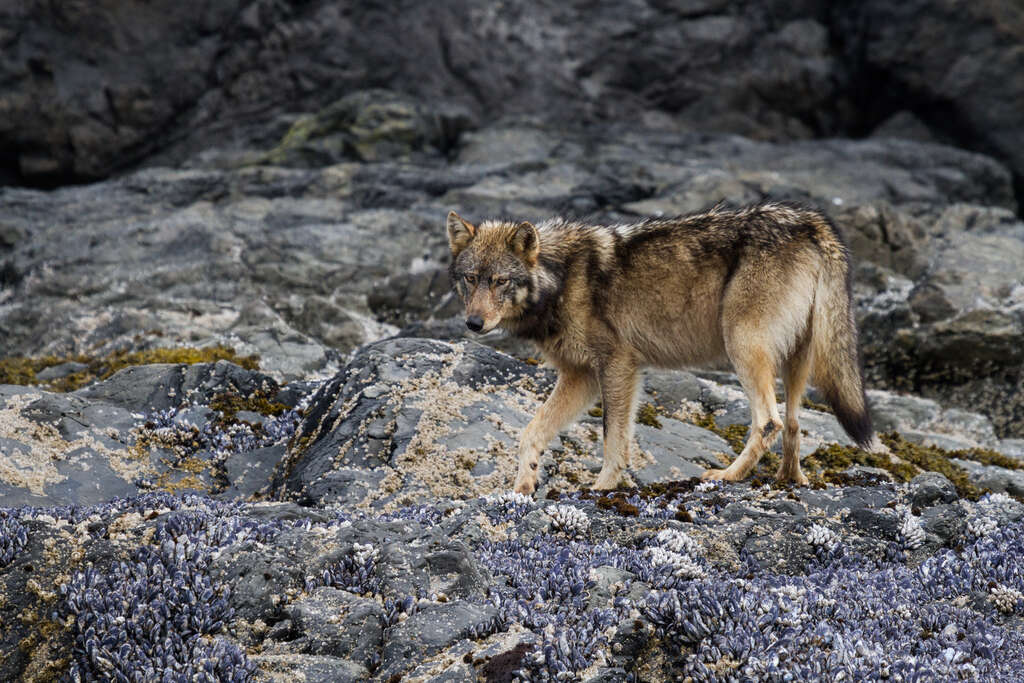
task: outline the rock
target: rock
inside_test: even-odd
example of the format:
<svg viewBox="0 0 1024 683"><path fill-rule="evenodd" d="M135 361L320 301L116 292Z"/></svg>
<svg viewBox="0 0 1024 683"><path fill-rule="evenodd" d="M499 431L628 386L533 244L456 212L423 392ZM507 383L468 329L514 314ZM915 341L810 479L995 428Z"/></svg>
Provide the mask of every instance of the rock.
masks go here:
<svg viewBox="0 0 1024 683"><path fill-rule="evenodd" d="M643 425L636 425L636 438L641 450L649 455L653 462L643 458L632 463L631 476L638 485L648 485L656 482L678 480L700 475L708 468L719 468L725 465L720 454L732 453L732 449L724 439L702 428L672 419L663 419L661 429Z"/></svg>
<svg viewBox="0 0 1024 683"><path fill-rule="evenodd" d="M84 371L88 369L87 365L76 362L68 362L48 367L36 374L37 379L41 381L48 381L62 378L75 373Z"/></svg>
<svg viewBox="0 0 1024 683"><path fill-rule="evenodd" d="M379 652L383 642L384 613L381 607L373 600L358 598L344 591L326 587L317 588L308 598L293 602L288 609L294 635L306 641L300 646L311 654L343 658L359 663L369 662L373 656Z"/></svg>
<svg viewBox="0 0 1024 683"><path fill-rule="evenodd" d="M927 533L935 535L944 544L952 545L961 540L964 536L966 525L966 520L961 506L940 503L934 504L923 510L921 515L923 528Z"/></svg>
<svg viewBox="0 0 1024 683"><path fill-rule="evenodd" d="M1003 439L998 442L997 450L1008 456L1020 460L1024 460L1024 439Z"/></svg>
<svg viewBox="0 0 1024 683"><path fill-rule="evenodd" d="M227 457L224 463L227 478L232 484L220 495L225 498L230 499L245 499L269 487L274 470L277 465L286 455L286 448L284 443L246 452L234 453Z"/></svg>
<svg viewBox="0 0 1024 683"><path fill-rule="evenodd" d="M689 403L701 403L703 395L703 389L698 378L689 372L681 371L669 371L650 369L645 372L644 379L644 389L656 405L671 414Z"/></svg>
<svg viewBox="0 0 1024 683"><path fill-rule="evenodd" d="M409 668L409 664L430 656L448 647L457 641L470 636L471 629L493 620L498 614L492 605L480 606L461 601L427 606L392 628L382 654L381 676L389 676L397 674Z"/></svg>
<svg viewBox="0 0 1024 683"><path fill-rule="evenodd" d="M931 506L937 503L953 503L958 497L954 486L945 476L936 472L926 472L914 477L909 484L911 501L914 506L923 508Z"/></svg>
<svg viewBox="0 0 1024 683"><path fill-rule="evenodd" d="M275 161L307 164L342 158L378 158L422 145L443 155L460 132L477 120L532 113L557 125L613 119L640 121L678 135L681 129L739 134L758 139L795 139L860 134L889 119L879 132L917 138L939 137L1005 158L1020 176L1014 94L1020 92L1019 58L1011 48L1021 28L1010 14L987 8L966 10L955 3L919 4L895 10L879 2L845 9L771 2L763 11L734 16L716 2L684 7L640 1L629 14L598 7L584 21L567 23L558 3L488 7L474 0L461 0L439 11L411 6L394 17L367 5L341 14L333 4L320 0L295 7L251 3L240 10L229 3L151 8L152 12L28 9L10 14L4 42L12 58L0 64L8 88L0 144L12 152L3 177L39 185L97 178L144 159L176 163L191 157L237 165L261 156L254 148L279 141ZM957 59L959 43L930 40L931 35L965 35L982 49L974 57ZM863 97L864 88L880 76L895 85L883 101ZM99 23L106 29L96 37L69 34L66 27ZM896 113L911 111L925 125L892 122ZM396 45L380 38L402 34L406 24L420 29ZM409 105L395 92L430 101L431 106ZM924 12L930 17L927 28L914 22ZM95 96L94 83L103 82L105 96ZM258 101L263 125L251 109Z"/></svg>
<svg viewBox="0 0 1024 683"><path fill-rule="evenodd" d="M438 495L464 495L507 487L515 470L514 444L520 428L529 420L517 401L537 405L536 391L549 382L534 368L475 344L451 345L427 340L398 339L369 346L313 397L296 442L303 445L289 457L281 485L306 500L324 502L341 500L373 505L423 503ZM363 476L375 478L373 486L360 485ZM482 461L494 463L494 469L476 467Z"/></svg>
<svg viewBox="0 0 1024 683"><path fill-rule="evenodd" d="M366 668L351 661L328 656L287 654L289 655L257 655L251 659L258 668L255 680L268 682L297 679L307 681L336 681L340 683L356 683L370 679L370 673Z"/></svg>
<svg viewBox="0 0 1024 683"><path fill-rule="evenodd" d="M313 115L298 118L275 149L267 153L265 161L277 165L324 166L348 160L375 161L394 158L405 159L430 147L434 155L445 152L471 123L471 115L466 108L448 106L444 111L431 111L416 99L386 90L366 90L349 94Z"/></svg>
<svg viewBox="0 0 1024 683"><path fill-rule="evenodd" d="M208 402L219 394L228 393L250 396L255 393L271 398L277 393L278 385L274 379L262 373L247 370L226 361L220 361L211 364L199 363L188 365L157 364L131 367L120 370L107 380L89 386L76 393L80 396L139 411L159 411L179 406L188 401Z"/></svg>
<svg viewBox="0 0 1024 683"><path fill-rule="evenodd" d="M1024 471L1007 469L993 465L984 465L970 460L952 459L954 463L966 470L971 481L984 489L999 492L1004 492L1014 496L1024 496Z"/></svg>
<svg viewBox="0 0 1024 683"><path fill-rule="evenodd" d="M857 31L858 39L847 43L848 55L857 54L863 65L897 89L913 95L923 106L909 108L924 118L928 127L974 149L990 152L997 150L1013 169L1018 179L1022 177L1024 133L1012 114L1012 103L1024 90L1020 53L1001 49L1002 45L1016 42L1024 32L1019 16L998 6L974 7L943 1L895 7L885 2L860 3L837 15L837 29ZM952 112L978 133L970 142L949 119ZM978 45L969 57L964 56L961 49L964 44ZM955 41L943 27L961 26ZM925 103L946 102L949 109L929 106ZM923 24L918 20L923 10L930 18Z"/></svg>

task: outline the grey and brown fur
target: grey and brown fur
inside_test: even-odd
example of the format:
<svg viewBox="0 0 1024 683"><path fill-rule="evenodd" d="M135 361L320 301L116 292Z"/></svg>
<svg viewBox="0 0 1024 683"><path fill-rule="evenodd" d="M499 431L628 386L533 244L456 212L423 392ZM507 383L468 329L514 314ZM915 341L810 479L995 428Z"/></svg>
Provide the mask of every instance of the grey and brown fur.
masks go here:
<svg viewBox="0 0 1024 683"><path fill-rule="evenodd" d="M744 450L727 469L706 471L705 478L735 481L745 478L778 436L783 433L783 459L775 477L806 485L799 461L799 408L808 379L822 389L842 426L861 447L882 451L868 414L857 350L857 333L851 308L849 253L833 224L820 212L789 204L767 203L738 210L714 209L706 213L613 226L589 225L555 218L535 226L525 222L485 221L475 226L452 212L447 220L453 283L466 305L467 326L481 333L499 326L520 337L534 341L559 372L555 388L521 435L515 491L530 494L536 488L539 456L549 440L599 396L604 408L604 463L594 488L607 489L617 486L628 463L632 440L639 370L646 365L671 368L730 360L750 400L752 423ZM786 388L786 422L779 417L773 382L780 373Z"/></svg>

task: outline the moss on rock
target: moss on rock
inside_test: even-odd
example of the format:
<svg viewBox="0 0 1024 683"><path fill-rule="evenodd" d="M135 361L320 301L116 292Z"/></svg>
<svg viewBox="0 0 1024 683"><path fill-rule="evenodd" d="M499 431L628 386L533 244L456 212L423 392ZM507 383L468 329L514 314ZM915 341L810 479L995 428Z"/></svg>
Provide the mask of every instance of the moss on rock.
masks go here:
<svg viewBox="0 0 1024 683"><path fill-rule="evenodd" d="M695 425L711 431L726 440L730 445L735 453L741 453L745 446L747 435L749 431L749 426L744 424L734 424L723 427L719 426L712 413L709 412L702 415L691 418L691 422Z"/></svg>
<svg viewBox="0 0 1024 683"><path fill-rule="evenodd" d="M231 348L220 344L204 348L184 347L158 348L141 351L116 351L101 357L82 355L27 357L12 357L0 359L0 384L37 385L53 391L67 392L76 390L96 381L104 380L125 367L160 363L181 364L191 364L226 360L253 371L259 367L259 356L240 356ZM86 365L86 369L49 381L39 379L38 374L47 368L70 362Z"/></svg>
<svg viewBox="0 0 1024 683"><path fill-rule="evenodd" d="M879 435L894 457L884 454L870 453L856 447L831 444L821 447L804 459L804 465L811 473L831 483L846 484L842 472L855 464L885 469L899 482L906 482L925 471L940 472L953 483L960 496L976 501L986 490L971 482L966 471L955 463L955 459L970 460L1011 469L1024 469L1024 464L995 451L978 448L950 451L937 446L925 446L908 441L895 431Z"/></svg>
<svg viewBox="0 0 1024 683"><path fill-rule="evenodd" d="M650 403L646 403L637 411L636 422L642 424L660 429L663 425L658 418L658 411L656 407Z"/></svg>

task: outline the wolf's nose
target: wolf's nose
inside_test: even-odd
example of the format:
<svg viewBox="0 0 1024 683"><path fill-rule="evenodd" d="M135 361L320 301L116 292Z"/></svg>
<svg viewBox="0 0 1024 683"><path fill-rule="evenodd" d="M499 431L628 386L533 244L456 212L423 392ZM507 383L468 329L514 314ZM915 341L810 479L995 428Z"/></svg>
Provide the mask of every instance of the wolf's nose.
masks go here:
<svg viewBox="0 0 1024 683"><path fill-rule="evenodd" d="M483 321L481 317L476 315L467 317L466 324L471 331L478 332L482 331L483 325Z"/></svg>

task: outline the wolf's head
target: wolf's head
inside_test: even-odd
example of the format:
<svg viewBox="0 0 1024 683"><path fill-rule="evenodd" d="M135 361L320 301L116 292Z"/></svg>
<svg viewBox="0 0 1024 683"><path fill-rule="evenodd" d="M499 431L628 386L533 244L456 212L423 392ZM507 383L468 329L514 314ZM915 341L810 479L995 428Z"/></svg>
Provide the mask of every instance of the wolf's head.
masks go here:
<svg viewBox="0 0 1024 683"><path fill-rule="evenodd" d="M509 222L487 221L475 226L464 220L453 211L448 214L446 225L452 256L450 271L453 284L465 305L467 327L474 332L488 332L503 322L515 320L524 312L533 282L532 270L537 266L540 244L537 228L527 222Z"/></svg>

